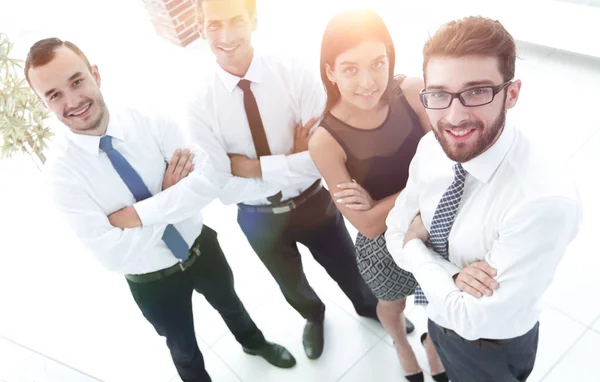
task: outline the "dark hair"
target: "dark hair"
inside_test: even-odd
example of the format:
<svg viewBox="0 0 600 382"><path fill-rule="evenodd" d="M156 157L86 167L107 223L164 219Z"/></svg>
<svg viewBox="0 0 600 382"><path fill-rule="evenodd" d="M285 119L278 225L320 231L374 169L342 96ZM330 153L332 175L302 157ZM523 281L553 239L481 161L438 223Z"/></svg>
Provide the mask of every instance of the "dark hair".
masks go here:
<svg viewBox="0 0 600 382"><path fill-rule="evenodd" d="M199 25L202 26L204 21L203 19L202 6L202 2L213 1L227 1L225 0L190 0L195 4L196 16L196 20ZM250 16L256 16L256 0L244 0L248 11Z"/></svg>
<svg viewBox="0 0 600 382"><path fill-rule="evenodd" d="M511 80L514 76L515 71L516 51L515 42L513 38L499 21L479 16L472 16L449 22L441 27L426 43L423 50L424 61L423 66L423 72L425 78L425 70L429 61L435 56L460 57L469 55L488 56L498 57L499 72L500 71L505 81Z"/></svg>
<svg viewBox="0 0 600 382"><path fill-rule="evenodd" d="M83 52L74 44L68 41L64 41L56 37L52 38L47 38L38 41L32 45L26 58L24 70L26 79L31 87L29 76L29 69L45 65L54 59L56 50L61 47L65 46L70 49L83 59L91 72L92 70L89 61Z"/></svg>
<svg viewBox="0 0 600 382"><path fill-rule="evenodd" d="M395 48L390 34L382 18L374 11L369 9L351 10L337 14L328 24L322 38L320 61L320 71L327 97L327 101L324 113L328 113L339 100L341 96L338 88L329 81L326 71L326 64L333 68L336 58L342 53L357 46L364 41L379 41L385 44L389 63L389 80L383 97L388 98L394 76L395 58Z"/></svg>

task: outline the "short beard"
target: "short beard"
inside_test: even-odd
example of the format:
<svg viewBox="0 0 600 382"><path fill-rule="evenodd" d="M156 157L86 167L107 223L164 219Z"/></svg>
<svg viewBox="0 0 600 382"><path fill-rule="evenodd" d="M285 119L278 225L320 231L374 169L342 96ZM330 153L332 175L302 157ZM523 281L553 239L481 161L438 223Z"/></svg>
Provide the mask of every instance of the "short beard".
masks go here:
<svg viewBox="0 0 600 382"><path fill-rule="evenodd" d="M439 121L436 129L432 128L434 134L449 159L459 163L465 163L478 156L492 146L500 134L504 126L506 117L506 111L504 108L501 113L487 129L483 131L483 123L479 120L472 122L468 122L455 126L443 121ZM453 146L449 143L449 138L442 133L445 130L459 129L470 128L468 127L482 130L483 134L471 149L468 148L466 143L460 143L454 146L454 152L452 149Z"/></svg>
<svg viewBox="0 0 600 382"><path fill-rule="evenodd" d="M94 101L91 103L96 103L99 108L100 112L98 118L94 121L88 126L83 128L77 129L71 129L75 132L81 133L86 132L91 132L96 130L100 127L103 122L107 110L106 103L101 95ZM84 102L89 102L88 100Z"/></svg>

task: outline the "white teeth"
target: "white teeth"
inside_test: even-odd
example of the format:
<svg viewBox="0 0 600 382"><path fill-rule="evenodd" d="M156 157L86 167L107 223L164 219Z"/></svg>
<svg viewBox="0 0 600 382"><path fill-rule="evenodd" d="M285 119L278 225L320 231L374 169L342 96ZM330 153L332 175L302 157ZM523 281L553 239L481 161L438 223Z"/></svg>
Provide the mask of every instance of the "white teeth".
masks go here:
<svg viewBox="0 0 600 382"><path fill-rule="evenodd" d="M456 136L463 136L471 132L471 130L463 130L461 131L457 130L454 130L450 131L450 133Z"/></svg>
<svg viewBox="0 0 600 382"><path fill-rule="evenodd" d="M77 112L72 113L71 115L78 116L82 114L88 110L90 106L90 104L88 104L88 105L79 111Z"/></svg>
<svg viewBox="0 0 600 382"><path fill-rule="evenodd" d="M359 96L369 96L375 93L377 91L371 91L373 92L363 93L358 93Z"/></svg>
<svg viewBox="0 0 600 382"><path fill-rule="evenodd" d="M237 48L239 46L237 45L233 47L221 47L219 48L225 51L230 52L231 52Z"/></svg>

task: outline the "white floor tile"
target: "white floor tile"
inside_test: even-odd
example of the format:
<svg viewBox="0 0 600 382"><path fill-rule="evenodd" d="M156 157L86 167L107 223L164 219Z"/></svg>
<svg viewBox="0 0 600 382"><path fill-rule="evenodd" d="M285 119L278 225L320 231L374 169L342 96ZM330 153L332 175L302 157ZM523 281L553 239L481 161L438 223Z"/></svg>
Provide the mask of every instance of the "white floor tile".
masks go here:
<svg viewBox="0 0 600 382"><path fill-rule="evenodd" d="M285 370L273 367L258 357L254 357L244 354L232 335L227 335L210 349L221 357L241 378L245 382L315 381L324 382L334 382L380 340L378 337L336 306L325 301L328 307L326 312L325 327L325 348L322 356L317 360L310 360L305 356L301 340L303 327L305 322L282 298L274 297L267 302L263 307L253 314L253 318L264 333L268 340L282 344L296 357L297 364L293 369Z"/></svg>
<svg viewBox="0 0 600 382"><path fill-rule="evenodd" d="M544 298L546 303L586 325L590 325L600 314L600 302L595 296L597 274L596 270L600 265L600 257L590 248L595 248L598 228L596 216L600 213L600 202L597 197L600 192L600 178L590 175L596 173L600 159L600 125L598 131L569 162L569 168L577 184L583 210L582 222L578 236L569 247L558 269L554 280Z"/></svg>
<svg viewBox="0 0 600 382"><path fill-rule="evenodd" d="M544 379L544 382L580 381L585 382L598 381L598 354L600 354L600 334L591 330L586 332L583 336L549 373Z"/></svg>
<svg viewBox="0 0 600 382"><path fill-rule="evenodd" d="M598 317L594 323L592 327L593 330L595 330L600 333L600 317Z"/></svg>
<svg viewBox="0 0 600 382"><path fill-rule="evenodd" d="M338 381L341 382L354 382L377 381L401 381L405 373L401 367L395 350L388 345L385 341L381 341L373 348Z"/></svg>
<svg viewBox="0 0 600 382"><path fill-rule="evenodd" d="M551 308L544 309L540 318L540 329L538 349L535 366L529 381L533 382L540 381L581 336L586 331L586 327L557 311Z"/></svg>
<svg viewBox="0 0 600 382"><path fill-rule="evenodd" d="M211 351L207 351L209 352L204 353L204 359L207 370L213 382L242 382L239 378L221 359L221 358ZM176 374L173 378L167 382L181 382L181 378Z"/></svg>
<svg viewBox="0 0 600 382"><path fill-rule="evenodd" d="M9 381L26 382L24 381L46 380L46 360L42 357L10 342L0 338L0 359L2 360L0 364L0 378Z"/></svg>

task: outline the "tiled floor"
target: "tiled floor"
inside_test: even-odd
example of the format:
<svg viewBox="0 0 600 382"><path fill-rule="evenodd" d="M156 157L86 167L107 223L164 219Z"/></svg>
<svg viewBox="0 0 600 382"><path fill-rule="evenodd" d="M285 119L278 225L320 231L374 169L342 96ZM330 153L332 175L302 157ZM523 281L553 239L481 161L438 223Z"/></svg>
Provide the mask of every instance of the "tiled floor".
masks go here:
<svg viewBox="0 0 600 382"><path fill-rule="evenodd" d="M57 217L44 196L39 173L26 157L0 162L0 225L2 253L0 257L0 382L58 381L156 382L179 381L164 343L139 313L122 279L99 268ZM600 192L600 115L598 111L600 79L600 61L546 48L520 44L516 75L524 81L519 105L509 113L529 137L566 163L579 186L584 208L584 219L580 234L570 247L544 300L538 358L531 381L597 381L597 355L600 350L600 301L597 296L600 260L594 236L600 227L593 215L600 212L600 203L596 197ZM340 290L302 246L303 258L308 278L327 305L325 352L319 360L311 361L304 356L301 343L302 319L286 304L273 280L253 253L235 221L236 209L215 202L205 210L206 221L220 233L221 243L236 276L236 288L252 316L268 338L287 346L299 361L293 370L277 370L260 359L244 354L220 318L201 296L194 297L197 336L210 373L216 382L286 382L290 381L341 382L402 381L402 374L390 338L378 323L358 317ZM105 92L116 99L131 101L159 101L176 113L181 111L184 90L196 66L195 61L206 49L201 41L184 50L150 39L139 41L144 50L134 53L137 58L147 60L148 68L132 71L135 65L128 60L106 60L104 68ZM409 305L408 313L418 329L409 337L421 365L427 369L425 356L418 339L425 328L425 311ZM418 43L410 42L410 55L404 50L398 61L398 71L419 74ZM411 20L391 26L393 33L400 41ZM104 45L95 51L96 57L105 57L112 49ZM132 55L124 46L115 45L116 53ZM312 42L320 33L312 31L306 37ZM153 82L153 92L146 91L149 77ZM265 32L261 40L276 39ZM40 33L25 32L23 39Z"/></svg>

